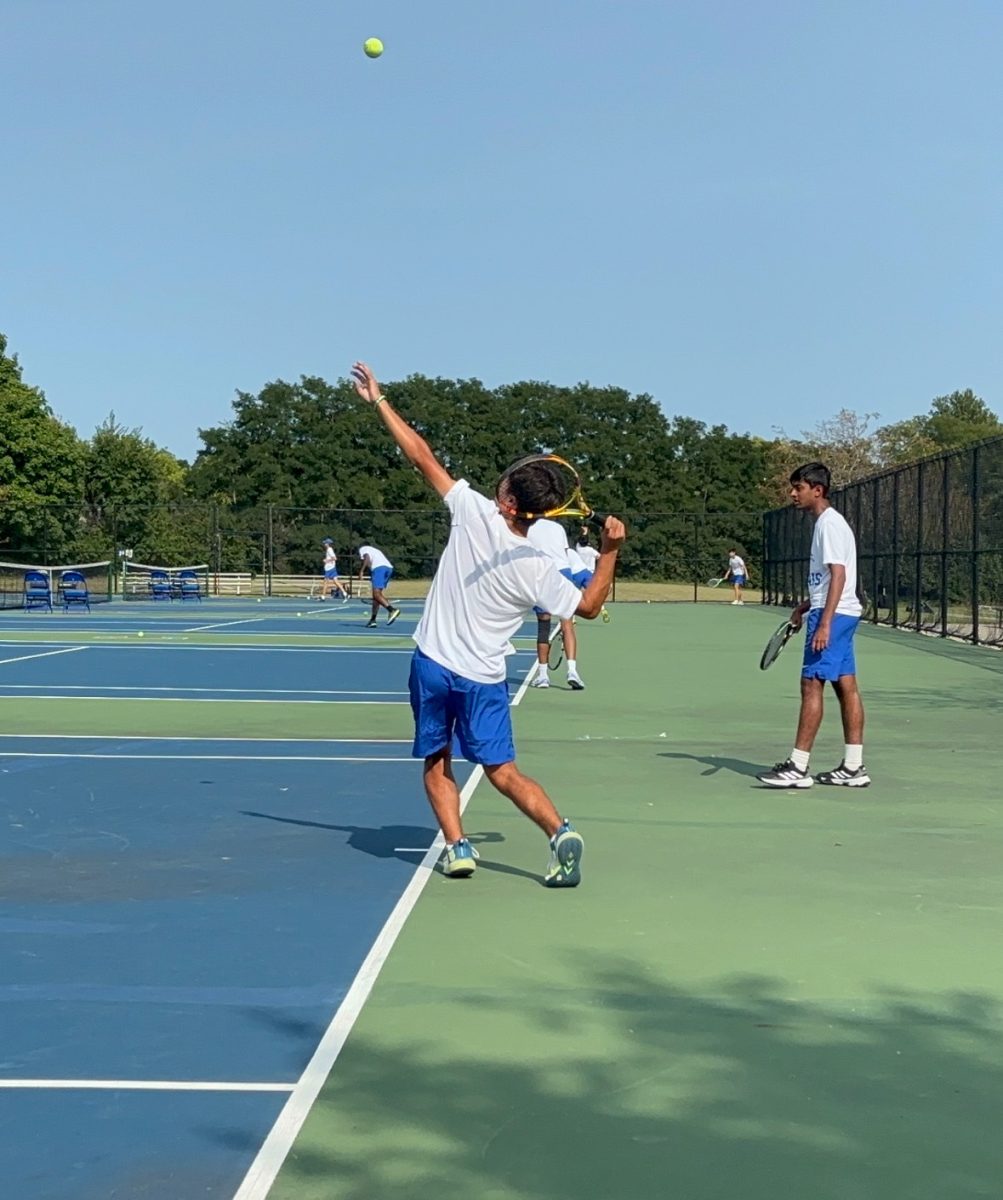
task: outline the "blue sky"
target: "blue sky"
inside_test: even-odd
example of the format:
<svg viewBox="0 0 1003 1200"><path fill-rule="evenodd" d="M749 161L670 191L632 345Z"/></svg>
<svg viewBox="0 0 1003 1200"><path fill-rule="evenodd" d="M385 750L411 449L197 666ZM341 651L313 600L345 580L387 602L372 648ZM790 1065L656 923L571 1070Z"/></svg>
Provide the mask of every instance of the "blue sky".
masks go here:
<svg viewBox="0 0 1003 1200"><path fill-rule="evenodd" d="M1 0L0 330L55 410L87 436L109 411L186 458L198 450L197 429L227 421L235 389L256 393L268 380L316 374L334 381L361 355L387 380L414 372L503 383L525 378L616 385L653 394L667 411L769 436L777 426L795 432L844 407L879 412L884 423L925 411L932 396L970 386L998 411L1003 407L1003 4L987 2L756 0L368 0L171 0ZM360 46L368 35L384 39L385 56L370 62Z"/></svg>

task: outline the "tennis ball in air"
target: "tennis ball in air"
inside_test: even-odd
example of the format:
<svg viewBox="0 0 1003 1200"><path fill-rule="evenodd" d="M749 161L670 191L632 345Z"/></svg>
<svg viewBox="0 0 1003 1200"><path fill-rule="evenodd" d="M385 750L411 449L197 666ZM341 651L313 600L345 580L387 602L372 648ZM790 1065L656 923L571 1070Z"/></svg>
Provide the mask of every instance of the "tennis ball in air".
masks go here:
<svg viewBox="0 0 1003 1200"><path fill-rule="evenodd" d="M375 59L382 55L384 48L382 41L374 37L370 37L364 42L363 47L365 54L370 58Z"/></svg>

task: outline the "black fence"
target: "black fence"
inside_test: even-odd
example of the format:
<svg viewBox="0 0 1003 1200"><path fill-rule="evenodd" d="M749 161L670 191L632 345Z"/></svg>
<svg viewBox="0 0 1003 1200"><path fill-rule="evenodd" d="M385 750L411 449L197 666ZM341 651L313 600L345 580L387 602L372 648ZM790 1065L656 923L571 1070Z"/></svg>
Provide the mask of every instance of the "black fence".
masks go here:
<svg viewBox="0 0 1003 1200"><path fill-rule="evenodd" d="M854 529L857 538L859 584L867 621L991 645L1003 645L1003 438L996 438L885 472L835 490L829 498ZM799 510L785 507L764 515L763 586L765 604L792 605L805 598L811 533L811 518Z"/></svg>
<svg viewBox="0 0 1003 1200"><path fill-rule="evenodd" d="M266 594L269 580L276 575L319 575L325 538L332 538L343 575L357 571L359 546L368 542L387 552L400 579L429 579L449 535L449 516L445 507L411 510L311 509L270 505L242 508L207 502L117 509L47 507L30 513L30 533L8 531L6 544L0 545L0 560L27 565L115 560L122 551L130 551L133 561L168 567L206 564L212 573L247 572L263 579ZM750 566L754 583L759 578L762 514L758 512L721 513L627 513L628 538L619 561L618 579L685 584L678 598L696 598L696 587L726 571L728 549L735 547ZM578 527L567 522L573 541Z"/></svg>

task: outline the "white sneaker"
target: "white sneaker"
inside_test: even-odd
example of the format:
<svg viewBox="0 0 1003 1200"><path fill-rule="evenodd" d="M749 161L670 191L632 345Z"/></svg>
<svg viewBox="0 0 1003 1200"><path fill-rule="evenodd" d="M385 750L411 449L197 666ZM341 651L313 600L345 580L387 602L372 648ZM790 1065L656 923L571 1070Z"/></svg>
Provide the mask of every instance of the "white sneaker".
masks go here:
<svg viewBox="0 0 1003 1200"><path fill-rule="evenodd" d="M549 688L550 684L549 679L546 673L538 673L530 682L530 686L536 688Z"/></svg>
<svg viewBox="0 0 1003 1200"><path fill-rule="evenodd" d="M585 684L577 673L569 671L567 677L567 681L571 689L576 691L585 689Z"/></svg>
<svg viewBox="0 0 1003 1200"><path fill-rule="evenodd" d="M742 603L741 602L737 600L732 600L734 601L730 602L732 606L738 605Z"/></svg>

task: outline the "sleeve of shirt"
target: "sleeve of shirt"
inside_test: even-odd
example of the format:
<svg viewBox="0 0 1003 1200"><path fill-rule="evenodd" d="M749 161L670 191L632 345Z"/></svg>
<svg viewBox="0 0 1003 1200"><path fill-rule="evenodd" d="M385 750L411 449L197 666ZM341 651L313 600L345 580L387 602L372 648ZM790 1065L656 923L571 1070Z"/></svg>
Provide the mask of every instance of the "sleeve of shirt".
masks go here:
<svg viewBox="0 0 1003 1200"><path fill-rule="evenodd" d="M443 501L450 512L453 526L461 525L474 518L488 514L497 509L493 501L473 490L467 480L462 479L455 482L443 497Z"/></svg>
<svg viewBox="0 0 1003 1200"><path fill-rule="evenodd" d="M854 553L854 547L851 539L846 536L846 531L841 527L826 526L821 530L820 545L823 564L827 566L837 565L850 566Z"/></svg>
<svg viewBox="0 0 1003 1200"><path fill-rule="evenodd" d="M582 593L572 582L562 575L552 560L548 560L540 580L537 606L547 612L561 618L569 618L574 615L581 600Z"/></svg>

